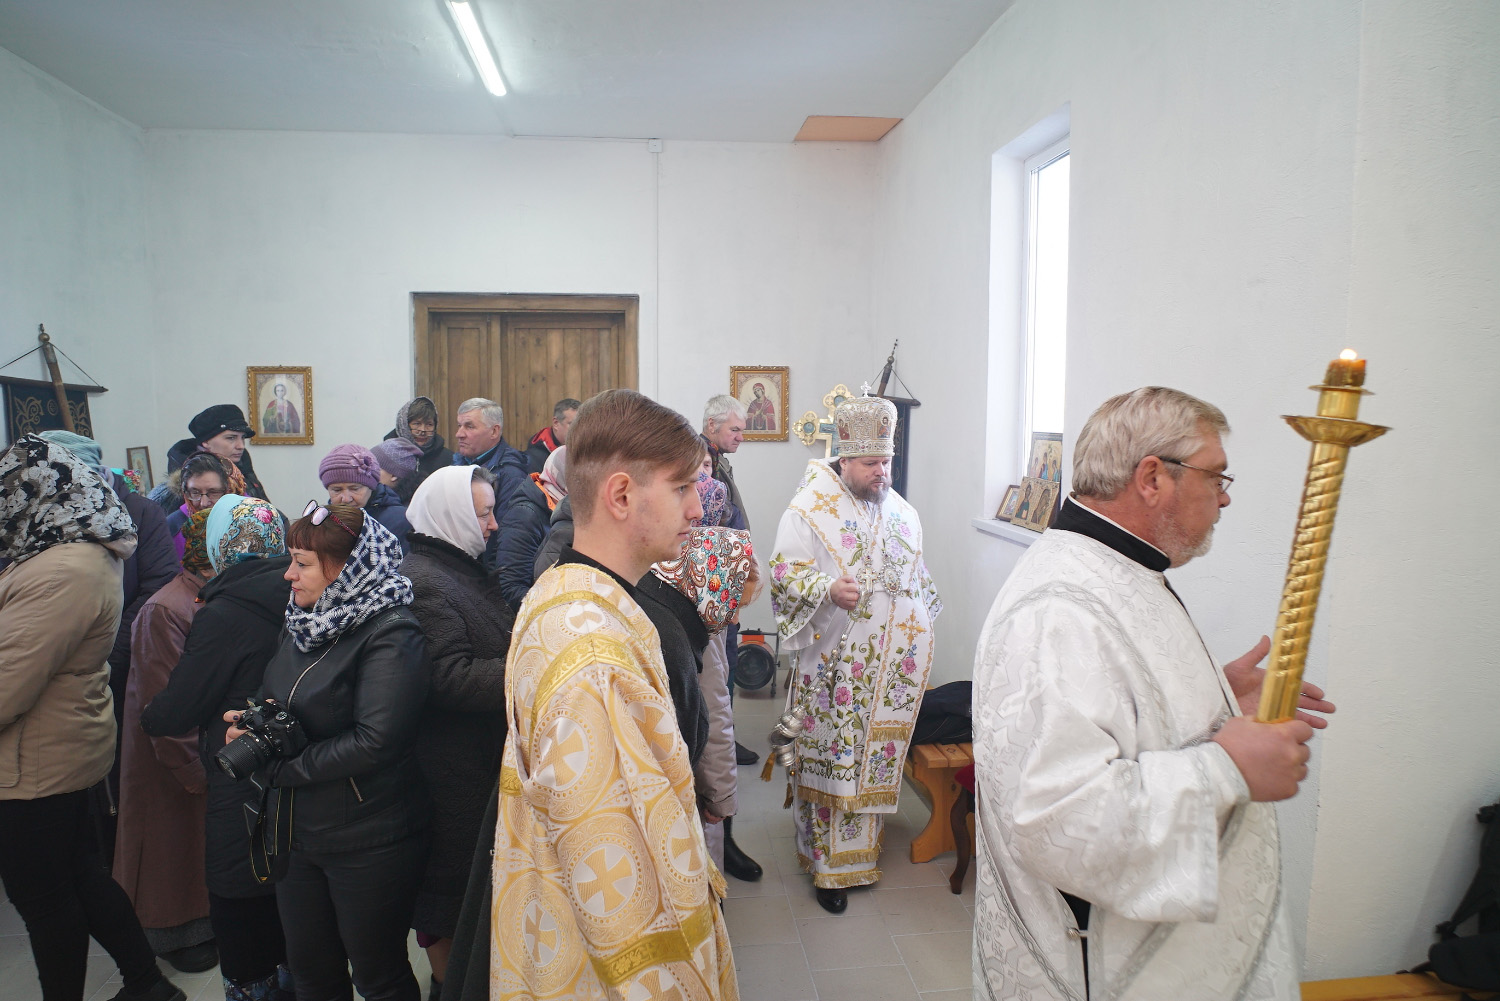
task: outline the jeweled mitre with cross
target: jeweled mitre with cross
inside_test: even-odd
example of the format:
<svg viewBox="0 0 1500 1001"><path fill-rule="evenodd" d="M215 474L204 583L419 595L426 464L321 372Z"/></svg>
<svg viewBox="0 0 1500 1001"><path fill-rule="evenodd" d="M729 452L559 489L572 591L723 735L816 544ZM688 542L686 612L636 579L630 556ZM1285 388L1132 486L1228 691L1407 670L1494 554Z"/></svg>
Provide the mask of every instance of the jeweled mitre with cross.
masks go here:
<svg viewBox="0 0 1500 1001"><path fill-rule="evenodd" d="M847 400L837 407L833 415L839 444L839 457L844 458L875 456L888 457L894 455L894 447L897 413L895 405L886 399L869 396L869 384L862 386L864 396Z"/></svg>

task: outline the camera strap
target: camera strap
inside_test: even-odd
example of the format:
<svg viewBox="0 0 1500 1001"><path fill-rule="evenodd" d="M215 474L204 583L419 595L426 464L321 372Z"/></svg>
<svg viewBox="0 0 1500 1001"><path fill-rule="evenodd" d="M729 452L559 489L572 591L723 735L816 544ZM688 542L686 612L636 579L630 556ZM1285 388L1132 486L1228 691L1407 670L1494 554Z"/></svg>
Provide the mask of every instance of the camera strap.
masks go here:
<svg viewBox="0 0 1500 1001"><path fill-rule="evenodd" d="M295 793L293 788L276 788L270 782L269 776L262 771L252 775L250 780L259 793L256 804L245 803L244 808L250 839L250 859L253 874L259 883L277 882L285 875L290 861L292 822Z"/></svg>

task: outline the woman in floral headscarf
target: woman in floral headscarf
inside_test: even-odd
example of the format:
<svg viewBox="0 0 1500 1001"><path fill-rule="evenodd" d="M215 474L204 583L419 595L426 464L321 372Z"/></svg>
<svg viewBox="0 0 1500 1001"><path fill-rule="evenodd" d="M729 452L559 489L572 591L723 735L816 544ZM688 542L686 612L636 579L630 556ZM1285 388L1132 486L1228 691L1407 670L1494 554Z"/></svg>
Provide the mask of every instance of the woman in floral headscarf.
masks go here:
<svg viewBox="0 0 1500 1001"><path fill-rule="evenodd" d="M289 564L280 516L267 501L230 494L217 501L205 514L202 558L208 561L212 578L199 594L199 609L167 686L141 711L141 731L157 739L193 734L207 787L204 826L204 864L209 910L226 997L232 1001L290 1000L289 975L277 970L285 961L285 946L272 883L261 884L252 873L247 849L244 806L256 798L251 784L235 782L216 765L213 755L224 745L225 711L242 708L260 688L266 665L277 647L290 588L283 577ZM184 562L201 559L191 547Z"/></svg>
<svg viewBox="0 0 1500 1001"><path fill-rule="evenodd" d="M90 835L87 790L107 776L113 763L115 728L107 662L122 611L122 561L136 548L135 526L119 500L98 473L66 449L27 434L0 455L0 557L12 561L0 576L0 881L25 922L45 999L82 999L89 937L101 942L122 972L125 998L180 999L184 994L163 978L127 895L109 876Z"/></svg>
<svg viewBox="0 0 1500 1001"><path fill-rule="evenodd" d="M680 618L682 606L691 607L701 625L697 683L707 714L705 738L700 755L694 759L694 775L708 846L718 863L739 879L758 880L762 868L732 842L732 816L737 812L734 726L729 697L724 631L738 620L740 609L758 593L759 572L748 532L706 525L693 530L679 560L656 564L639 587L643 593L652 577L671 589ZM660 596L662 587L649 589Z"/></svg>

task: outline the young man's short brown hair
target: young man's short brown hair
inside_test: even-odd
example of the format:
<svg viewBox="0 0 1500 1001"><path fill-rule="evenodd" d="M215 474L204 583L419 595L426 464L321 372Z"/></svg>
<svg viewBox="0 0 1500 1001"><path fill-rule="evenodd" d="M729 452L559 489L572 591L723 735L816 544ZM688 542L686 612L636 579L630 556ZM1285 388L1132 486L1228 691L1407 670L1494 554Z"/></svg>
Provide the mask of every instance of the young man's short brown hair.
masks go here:
<svg viewBox="0 0 1500 1001"><path fill-rule="evenodd" d="M681 479L691 478L707 453L702 439L684 416L632 390L616 389L600 393L582 404L568 439L568 487L575 520L581 523L591 520L599 486L613 472L623 470L636 480L644 483L660 472Z"/></svg>

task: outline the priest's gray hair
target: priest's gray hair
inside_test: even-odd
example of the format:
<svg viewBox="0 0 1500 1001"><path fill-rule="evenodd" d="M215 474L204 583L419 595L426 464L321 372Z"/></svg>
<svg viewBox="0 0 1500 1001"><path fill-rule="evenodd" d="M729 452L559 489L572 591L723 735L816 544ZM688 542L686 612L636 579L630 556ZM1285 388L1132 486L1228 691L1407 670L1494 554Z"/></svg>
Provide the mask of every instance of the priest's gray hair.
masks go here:
<svg viewBox="0 0 1500 1001"><path fill-rule="evenodd" d="M1108 399L1089 417L1076 442L1071 486L1077 495L1104 500L1113 499L1129 484L1139 463L1148 456L1185 460L1203 446L1206 430L1225 435L1231 430L1223 412L1213 405L1173 388L1150 386ZM1181 467L1171 466L1171 475L1180 475Z"/></svg>
<svg viewBox="0 0 1500 1001"><path fill-rule="evenodd" d="M746 419L747 413L744 404L731 395L721 394L712 397L706 402L703 418L702 430L709 431L711 426L715 426L732 417L742 420Z"/></svg>
<svg viewBox="0 0 1500 1001"><path fill-rule="evenodd" d="M483 420L487 426L503 425L504 414L501 406L495 401L485 398L470 398L461 403L456 411L459 416L472 411L479 411Z"/></svg>

